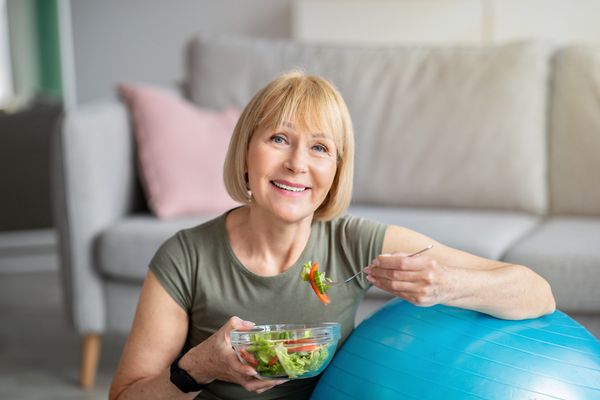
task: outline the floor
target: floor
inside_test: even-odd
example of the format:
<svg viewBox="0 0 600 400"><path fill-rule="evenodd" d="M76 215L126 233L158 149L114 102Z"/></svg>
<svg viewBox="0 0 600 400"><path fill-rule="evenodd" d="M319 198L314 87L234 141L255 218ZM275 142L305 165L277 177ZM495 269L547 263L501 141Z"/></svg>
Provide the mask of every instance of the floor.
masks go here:
<svg viewBox="0 0 600 400"><path fill-rule="evenodd" d="M50 270L38 272L0 272L0 399L21 400L71 400L82 399L86 400L107 399L110 383L125 341L123 336L104 336L99 371L95 388L89 391L80 390L78 384L79 348L79 338L69 327L62 305L58 272ZM600 328L598 321L579 316L578 320L600 338ZM356 317L358 322L382 304L383 300L363 305L361 314Z"/></svg>
<svg viewBox="0 0 600 400"><path fill-rule="evenodd" d="M113 336L104 337L102 345L102 353L96 387L92 390L84 391L78 388L79 338L69 327L62 305L59 279L56 271L29 273L0 273L0 399L22 400L73 400L78 399L93 400L107 399L110 382L125 341L125 337Z"/></svg>
<svg viewBox="0 0 600 400"><path fill-rule="evenodd" d="M58 274L56 270L36 272L13 272L5 270L0 272L0 399L21 400L98 400L107 398L110 383L126 338L119 336L107 336L103 337L100 365L95 389L88 391L81 390L78 385L79 349L79 338L69 327L62 303ZM357 318L359 322L382 304L384 300L365 304Z"/></svg>

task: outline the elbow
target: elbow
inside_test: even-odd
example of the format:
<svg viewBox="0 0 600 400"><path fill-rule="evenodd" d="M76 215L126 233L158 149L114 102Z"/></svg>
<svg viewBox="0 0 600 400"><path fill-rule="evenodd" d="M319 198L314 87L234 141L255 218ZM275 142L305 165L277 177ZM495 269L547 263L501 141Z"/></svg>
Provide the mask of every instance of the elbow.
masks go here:
<svg viewBox="0 0 600 400"><path fill-rule="evenodd" d="M546 294L546 303L545 301L546 306L544 311L542 315L545 315L553 313L556 309L556 302L550 284L546 281L544 279L545 286L546 286L545 290Z"/></svg>
<svg viewBox="0 0 600 400"><path fill-rule="evenodd" d="M122 397L121 396L126 388L127 387L118 387L113 383L110 388L109 393L108 400L118 400Z"/></svg>
<svg viewBox="0 0 600 400"><path fill-rule="evenodd" d="M529 268L530 275L532 273L532 283L535 282L533 288L536 288L531 293L536 293L536 297L534 300L536 305L529 310L531 314L525 318L536 318L553 313L556 309L556 303L551 286L547 280Z"/></svg>
<svg viewBox="0 0 600 400"><path fill-rule="evenodd" d="M503 319L516 320L535 319L553 313L556 309L556 303L550 284L543 278L536 274L538 278L538 282L536 288L532 293L536 293L534 297L529 297L528 301L529 305L515 309L502 316Z"/></svg>
<svg viewBox="0 0 600 400"><path fill-rule="evenodd" d="M109 390L108 400L121 400L125 398L132 398L131 390L133 386L139 383L144 378L138 378L129 380L125 378L117 371Z"/></svg>
<svg viewBox="0 0 600 400"><path fill-rule="evenodd" d="M541 317L545 315L552 314L556 309L556 303L550 284L544 279L540 277L541 281L540 284L540 288L538 296L538 300L536 302L536 307L531 308L531 315L528 315L524 318L536 318Z"/></svg>

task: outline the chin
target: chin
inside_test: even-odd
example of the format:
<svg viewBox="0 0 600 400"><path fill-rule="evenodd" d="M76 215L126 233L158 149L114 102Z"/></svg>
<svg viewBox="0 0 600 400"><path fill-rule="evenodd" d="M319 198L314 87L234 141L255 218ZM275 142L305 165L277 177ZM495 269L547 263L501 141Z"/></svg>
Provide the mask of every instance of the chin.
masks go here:
<svg viewBox="0 0 600 400"><path fill-rule="evenodd" d="M293 223L302 221L308 218L312 219L314 214L314 210L291 210L287 209L283 210L279 209L276 209L271 212L278 218L287 222Z"/></svg>

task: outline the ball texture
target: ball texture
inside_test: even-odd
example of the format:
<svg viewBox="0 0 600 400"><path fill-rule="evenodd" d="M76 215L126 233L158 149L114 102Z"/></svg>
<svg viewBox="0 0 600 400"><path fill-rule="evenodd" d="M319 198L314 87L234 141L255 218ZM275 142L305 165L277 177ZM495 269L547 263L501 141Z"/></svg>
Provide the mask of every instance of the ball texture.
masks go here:
<svg viewBox="0 0 600 400"><path fill-rule="evenodd" d="M517 321L502 320L477 312L444 306L418 307L396 298L360 324L338 351L313 392L312 399L465 399L600 399L600 342L580 324L561 311L536 319Z"/></svg>

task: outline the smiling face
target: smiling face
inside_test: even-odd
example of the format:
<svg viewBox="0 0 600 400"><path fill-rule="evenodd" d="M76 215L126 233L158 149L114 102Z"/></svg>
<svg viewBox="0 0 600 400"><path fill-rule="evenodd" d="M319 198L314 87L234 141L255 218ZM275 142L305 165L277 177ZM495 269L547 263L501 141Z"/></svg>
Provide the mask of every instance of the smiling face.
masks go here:
<svg viewBox="0 0 600 400"><path fill-rule="evenodd" d="M227 191L234 200L249 205L258 202L267 209L274 210L283 215L283 208L287 209L288 217L293 219L292 215L308 215L307 210L311 210L316 220L329 220L342 214L349 205L352 191L354 144L352 124L347 107L341 95L331 83L320 77L293 70L273 80L257 93L245 107L233 132L224 166L224 180ZM287 200L280 204L273 198ZM249 183L243 178L249 174ZM275 193L270 193L274 188L280 190Z"/></svg>
<svg viewBox="0 0 600 400"><path fill-rule="evenodd" d="M280 128L267 127L257 129L250 141L247 156L248 185L253 197L252 206L279 219L289 222L295 222L310 218L325 199L332 185L337 170L337 150L333 138L325 132L312 131L287 122Z"/></svg>

